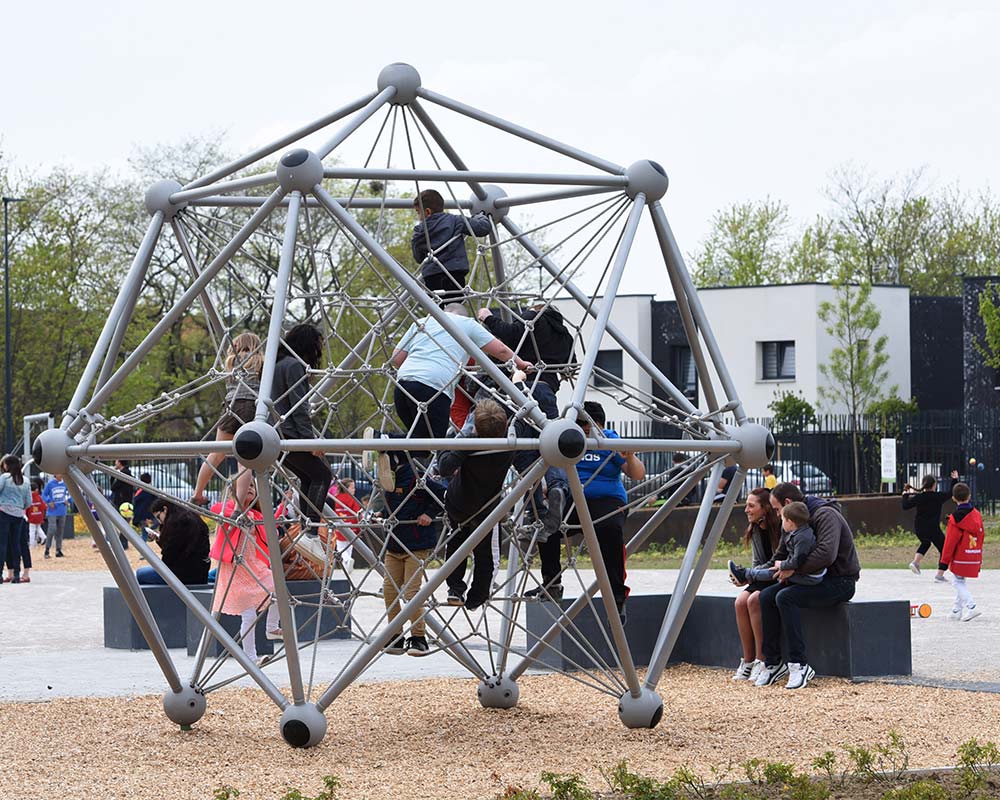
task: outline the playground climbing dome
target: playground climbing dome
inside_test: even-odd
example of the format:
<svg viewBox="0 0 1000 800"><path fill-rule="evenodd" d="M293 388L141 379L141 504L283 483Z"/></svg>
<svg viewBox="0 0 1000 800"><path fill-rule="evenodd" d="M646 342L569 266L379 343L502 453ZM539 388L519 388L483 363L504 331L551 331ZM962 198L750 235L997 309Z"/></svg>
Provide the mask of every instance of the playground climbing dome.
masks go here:
<svg viewBox="0 0 1000 800"><path fill-rule="evenodd" d="M165 676L164 713L182 727L198 722L212 693L247 675L280 709L280 733L292 746L312 746L323 740L335 699L385 652L414 613L425 616L431 656L452 658L474 677L482 706L507 709L518 703L518 678L560 643L575 646L570 676L613 698L624 725L653 728L664 714L657 685L748 469L766 464L773 444L767 430L748 422L660 202L669 185L665 170L650 159L621 166L425 88L414 67L396 62L381 70L374 91L303 128L184 185L166 178L147 191L148 228L59 427L39 434L32 456L44 471L63 474L78 507L94 506L98 518L87 515L93 537ZM144 485L114 469L115 459L206 457L214 452L251 471L263 520L244 514L228 520L249 533L260 525L265 535L283 639L265 670L171 572L99 490L94 471ZM626 510L665 498L626 546L633 553L703 478L714 487L727 460L740 467L718 507L706 491L669 603L659 634L650 665L642 679L634 664L575 463L596 450L683 453L679 466L630 486ZM480 524L449 557L447 524L428 558L426 579L394 620L359 610L381 608L384 548L399 520L363 454L376 449L406 459L447 450L533 452L530 465L511 473ZM487 214L489 231L479 237L468 227L470 268L458 298L472 315L487 305L509 322L529 306L540 312L559 298L577 357L560 364L534 366L559 372L558 418L547 419L526 383L511 381L511 364L496 363L475 344L424 284L398 234L413 225L413 198L434 187L467 227L474 215ZM411 324L434 318L469 356L454 368L473 391L486 392L513 413L507 437L408 438L393 412L393 348ZM664 279L675 297L701 387L701 407L696 407L610 318L639 226L651 225L662 255ZM247 328L260 333L263 366L254 417L227 440L143 442L137 431L193 396L217 399L228 375L223 356L231 339ZM107 403L171 327L194 319L207 330L219 355L199 378L113 416ZM325 356L296 389L319 429L312 439L282 439L271 385L282 336L303 321L323 331ZM205 627L192 674L180 675L128 563L118 533L130 542ZM344 524L328 503L310 519L284 460L290 452L321 452L340 470L370 481L374 487L352 524ZM546 603L538 575L536 489L552 466L565 469L572 502L562 520L567 601ZM486 604L474 610L446 604L442 583L450 571L498 528L505 558ZM534 150L529 163L554 163L550 173L490 171L462 160L463 140L490 133ZM186 269L178 300L149 330L135 331L151 259L165 252ZM674 438L607 438L598 425L584 435L585 399L597 397L609 408L626 407L674 432ZM313 595L290 595L279 540L322 534L327 558L308 562L319 588ZM610 339L648 380L629 383L598 368L598 353ZM551 620L547 634L527 637L525 603L537 602ZM600 607L603 643L589 640L573 620ZM314 679L318 660L343 659L335 678L324 685ZM341 163L345 143L362 141L367 155L359 164ZM353 570L334 546L335 529L353 546ZM231 471L223 467L216 478L228 499L236 490ZM435 464L424 459L412 490L420 489ZM332 649L323 640L347 632L353 644ZM581 552L590 555L594 578L576 567ZM245 553L234 558L232 576L249 569ZM279 668L288 680L285 692L271 678ZM223 515L184 504L219 524ZM366 436L368 429L398 434L392 438ZM341 625L316 624L332 615ZM125 351L126 332L138 343Z"/></svg>

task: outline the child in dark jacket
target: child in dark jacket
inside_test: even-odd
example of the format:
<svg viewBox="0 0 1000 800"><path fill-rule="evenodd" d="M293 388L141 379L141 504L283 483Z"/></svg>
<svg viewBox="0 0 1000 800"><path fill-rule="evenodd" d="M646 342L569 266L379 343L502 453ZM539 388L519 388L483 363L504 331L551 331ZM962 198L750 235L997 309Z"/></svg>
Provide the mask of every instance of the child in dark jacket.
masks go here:
<svg viewBox="0 0 1000 800"><path fill-rule="evenodd" d="M509 451L489 452L447 451L440 456L439 467L441 475L450 480L444 502L450 525L454 532L448 542L447 555L452 556L491 512L513 461L513 453ZM490 535L486 535L473 550L473 576L471 588L464 581L466 566L464 562L456 567L448 577L448 604L474 610L482 606L489 597L494 568ZM474 432L477 437L490 438L501 438L507 435L508 417L500 404L492 400L482 400L476 404L474 412Z"/></svg>
<svg viewBox="0 0 1000 800"><path fill-rule="evenodd" d="M816 543L816 536L809 525L810 511L804 502L792 502L782 507L781 514L783 532L771 561L752 568L737 567L731 560L729 563L730 573L739 583L766 582L774 580L776 570L798 570L815 547ZM812 574L793 574L786 581L791 584L812 585L820 583L828 570L824 568Z"/></svg>
<svg viewBox="0 0 1000 800"><path fill-rule="evenodd" d="M385 571L383 589L387 618L390 622L399 614L402 606L416 595L423 581L425 562L436 545L441 531L440 516L445 490L445 486L429 478L425 480L425 488L418 488L412 460L397 466L395 488L384 493L389 516L384 561ZM428 651L423 613L418 613L410 618L409 640L401 633L386 649L386 653L396 655L406 653L413 656L424 656Z"/></svg>
<svg viewBox="0 0 1000 800"><path fill-rule="evenodd" d="M949 517L939 568L952 571L956 598L950 617L955 620L970 621L981 614L966 584L966 579L978 577L981 568L984 527L980 512L971 504L971 492L967 484L959 482L953 486L952 496L958 507Z"/></svg>
<svg viewBox="0 0 1000 800"><path fill-rule="evenodd" d="M469 218L444 212L444 201L440 193L435 190L424 190L414 201L414 207L422 221L415 226L411 242L412 255L421 268L421 277L427 289L433 292L440 291L443 304L460 301L469 267L465 246L465 237L469 235L486 236L491 230L490 219L484 214L478 214Z"/></svg>

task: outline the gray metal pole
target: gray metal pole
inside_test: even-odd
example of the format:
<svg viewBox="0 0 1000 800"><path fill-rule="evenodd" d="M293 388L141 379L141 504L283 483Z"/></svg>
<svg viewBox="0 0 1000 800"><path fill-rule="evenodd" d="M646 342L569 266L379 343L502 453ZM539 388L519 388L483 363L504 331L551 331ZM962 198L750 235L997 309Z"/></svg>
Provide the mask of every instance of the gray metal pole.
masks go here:
<svg viewBox="0 0 1000 800"><path fill-rule="evenodd" d="M687 413L696 413L697 409L690 401L617 326L609 322L606 329L608 333L639 366L649 374L653 381L662 387L680 408ZM596 317L597 311L593 308L589 297L570 280L563 275L563 271L529 238L521 230L508 216L503 219L501 224L560 284L592 316Z"/></svg>
<svg viewBox="0 0 1000 800"><path fill-rule="evenodd" d="M503 258L496 233L492 226L489 235L491 246L491 251L494 267L494 274L497 286L502 286L506 281L505 267ZM511 322L512 316L508 307L504 304L500 310L502 320L507 323Z"/></svg>
<svg viewBox="0 0 1000 800"><path fill-rule="evenodd" d="M90 498L102 520L106 520L109 526L116 528L132 544L203 626L209 629L219 642L249 675L282 710L289 705L288 701L257 665L243 650L213 616L192 594L134 529L124 521L112 504L107 500L94 483L75 466L70 466L69 471L79 483L90 486Z"/></svg>
<svg viewBox="0 0 1000 800"><path fill-rule="evenodd" d="M545 173L527 173L448 170L327 167L324 171L324 177L331 179L391 180L433 182L462 182L532 184L585 186L590 187L607 187L613 189L626 189L628 179L624 176Z"/></svg>
<svg viewBox="0 0 1000 800"><path fill-rule="evenodd" d="M358 652L337 678L317 701L317 706L322 712L349 685L353 682L390 641L397 636L408 619L421 608L457 565L465 560L484 537L490 534L493 528L532 485L542 478L546 468L544 463L536 462L517 483L506 497L502 499L456 551L401 609L398 614L372 641L364 650Z"/></svg>
<svg viewBox="0 0 1000 800"><path fill-rule="evenodd" d="M616 174L623 174L626 168L568 145L474 108L465 104L421 87L417 91L418 96L436 104L532 142L609 173Z"/></svg>
<svg viewBox="0 0 1000 800"><path fill-rule="evenodd" d="M335 201L348 209L388 209L409 211L413 209L413 199L399 198L337 197ZM207 197L188 203L189 207L258 207L266 201L264 197L238 196L220 196ZM446 198L443 205L447 209L470 209L472 205L471 201ZM311 198L303 198L302 203L311 208L318 208L322 207L318 200ZM286 198L280 205L287 206L288 202ZM614 191L611 189L602 189L602 191Z"/></svg>
<svg viewBox="0 0 1000 800"><path fill-rule="evenodd" d="M253 151L245 156L231 162L185 185L184 190L191 189L206 185L223 178L261 159L266 158L281 149L335 122L365 106L376 96L378 92L372 91L364 96L285 136Z"/></svg>
<svg viewBox="0 0 1000 800"><path fill-rule="evenodd" d="M13 431L12 388L11 323L10 283L9 270L9 204L13 202L21 202L21 198L3 197L4 229L4 362L5 388L5 432L4 453L12 452L14 444Z"/></svg>
<svg viewBox="0 0 1000 800"><path fill-rule="evenodd" d="M544 202L561 200L619 191L620 189L613 187L602 186L598 187L585 187L577 189L556 190L521 196L510 196L497 198L494 205L500 209Z"/></svg>
<svg viewBox="0 0 1000 800"><path fill-rule="evenodd" d="M266 421L269 415L275 366L279 350L282 325L285 315L294 257L299 211L299 203L300 193L296 191L291 193L275 286L261 375L255 415L256 421ZM296 697L296 703L301 701Z"/></svg>
<svg viewBox="0 0 1000 800"><path fill-rule="evenodd" d="M284 573L284 566L269 482L267 474L255 471L256 488L267 539L270 563L284 642L287 667L293 702L298 705L305 702L305 697L297 639L297 628ZM316 620L316 631L320 629L320 621ZM254 635L252 630L249 635Z"/></svg>
<svg viewBox="0 0 1000 800"><path fill-rule="evenodd" d="M589 603L589 599L597 592L598 584L594 580L584 593L573 602L560 619L556 620L520 660L513 670L508 675L515 680L529 667L537 661L546 648L550 647L552 640L558 632L564 629L564 623L570 623ZM701 470L688 477L630 540L626 547L626 555L630 555L638 550L661 523L700 481L706 470Z"/></svg>
<svg viewBox="0 0 1000 800"><path fill-rule="evenodd" d="M23 417L23 424L22 461L26 473L32 460L31 447L31 424L37 422L46 422L48 430L54 427L54 414L50 412L27 415Z"/></svg>
<svg viewBox="0 0 1000 800"><path fill-rule="evenodd" d="M667 613L655 645L644 684L646 688L655 689L666 665L711 559L723 531L728 523L731 511L745 480L745 472L741 469L735 474L717 513L714 523L703 545L701 555L688 583L683 589L678 603L677 591L671 598Z"/></svg>
<svg viewBox="0 0 1000 800"><path fill-rule="evenodd" d="M151 610L130 567L124 569L93 515L89 511L89 506L80 483L89 483L92 490L100 494L96 486L74 466L70 466L66 475L66 485L89 530L96 545L140 630L172 691L179 692L182 688L182 683Z"/></svg>
<svg viewBox="0 0 1000 800"><path fill-rule="evenodd" d="M82 374L72 398L63 416L61 427L70 430L71 436L82 427L83 422L78 422L77 414L96 375L114 334L118 320L122 317L131 287L136 281L141 282L156 244L164 219L163 212L157 211L152 216L145 235L134 258L120 290Z"/></svg>
<svg viewBox="0 0 1000 800"><path fill-rule="evenodd" d="M498 675L504 675L510 651L510 644L509 640L513 627L512 621L516 612L513 598L514 588L513 583L522 557L512 536L508 549L508 565L504 585L504 594L501 609L501 625L498 639L501 648L497 666Z"/></svg>
<svg viewBox="0 0 1000 800"><path fill-rule="evenodd" d="M440 309L431 299L424 289L355 219L330 197L321 186L317 185L314 190L316 196L333 216L358 239L428 313L438 321L448 334L462 345L470 356L476 361L519 407L530 407L528 415L539 427L543 427L547 421L534 400L525 396L490 358L486 356L464 331L455 325L449 314Z"/></svg>
<svg viewBox="0 0 1000 800"><path fill-rule="evenodd" d="M169 199L172 204L177 205L217 194L222 194L267 186L274 186L278 181L276 173L272 171L263 174L246 177L191 189L183 189L172 194Z"/></svg>
<svg viewBox="0 0 1000 800"><path fill-rule="evenodd" d="M600 309L597 316L579 372L572 399L572 406L582 412L585 395L588 390L591 376L608 324L622 276L646 201L645 195L641 192L636 195L619 245L614 264L608 279Z"/></svg>
<svg viewBox="0 0 1000 800"><path fill-rule="evenodd" d="M388 86L376 95L339 131L326 143L315 151L321 160L330 154L379 109L394 96L396 91L395 87Z"/></svg>
<svg viewBox="0 0 1000 800"><path fill-rule="evenodd" d="M689 303L695 322L699 328L728 401L739 402L739 394L725 364L722 354L689 274L662 207L658 201L650 205L650 213L668 265L681 283L683 292ZM748 420L741 402L733 411L738 424L743 424Z"/></svg>
<svg viewBox="0 0 1000 800"><path fill-rule="evenodd" d="M204 311L208 328L214 338L217 349L220 349L225 338L225 327L217 310L206 288L199 297L200 302ZM184 231L174 218L170 224L181 252L187 263L193 279L197 279L200 273L192 248Z"/></svg>
<svg viewBox="0 0 1000 800"><path fill-rule="evenodd" d="M615 598L594 525L579 476L575 467L566 470L577 514L593 567L607 617L609 629L614 642L619 664L623 671L626 684L632 697L637 698L641 695L641 687L622 620L619 616Z"/></svg>
<svg viewBox="0 0 1000 800"><path fill-rule="evenodd" d="M464 171L468 170L467 166L445 137L419 100L415 99L410 105L411 109L434 140L439 146L456 169ZM481 183L475 180L466 181L476 197L482 200L486 198L487 194Z"/></svg>
<svg viewBox="0 0 1000 800"><path fill-rule="evenodd" d="M695 364L697 374L701 380L707 408L714 409L719 407L711 374L708 369L697 326L692 315L689 302L682 283L671 264L672 260L669 244L662 236L660 228L654 225L667 272Z"/></svg>
<svg viewBox="0 0 1000 800"><path fill-rule="evenodd" d="M135 349L120 367L94 395L84 410L88 414L98 410L137 366L180 316L271 212L283 195L283 190L277 190L269 197L270 201L255 212L252 216L185 292ZM79 415L66 429L72 436L84 426L83 415Z"/></svg>

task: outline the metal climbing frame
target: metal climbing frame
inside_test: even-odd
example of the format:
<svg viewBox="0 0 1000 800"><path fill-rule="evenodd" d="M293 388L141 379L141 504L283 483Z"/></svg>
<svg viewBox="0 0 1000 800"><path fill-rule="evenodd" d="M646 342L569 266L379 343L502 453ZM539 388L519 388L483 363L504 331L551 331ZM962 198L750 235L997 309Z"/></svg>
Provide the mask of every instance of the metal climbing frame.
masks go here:
<svg viewBox="0 0 1000 800"><path fill-rule="evenodd" d="M33 457L44 471L64 474L77 506L93 505L100 521L86 514L91 533L168 682L163 708L172 721L190 726L204 713L208 693L248 675L281 710L281 733L292 746L314 746L326 733L325 709L399 637L410 617L425 616L435 648L477 677L479 701L487 707L511 707L518 699L517 679L563 636L585 654L569 676L617 698L620 718L629 727L654 727L664 710L656 687L746 473L769 460L772 444L768 431L748 420L659 201L668 189L667 173L653 160L621 166L426 89L412 66L394 63L381 71L375 91L245 156L185 184L163 179L144 198L151 220L59 427L42 432L34 442ZM394 618L351 625L357 644L325 687L313 680L318 659L331 657L317 623L310 642L300 636L295 607L305 604L316 619L332 608L344 612L381 603L371 586L390 581L381 561L398 519L390 506L376 514L372 499L351 525L341 525L332 501L317 510L328 530L339 529L362 566L351 573L328 540L326 563L314 569L322 590L306 600L291 595L280 558L270 558L270 574L253 573L264 599L277 605L283 639L274 662L283 661L290 689L288 697L220 622L220 603L207 610L105 498L93 476L94 470L155 490L107 465L113 458L228 457L253 473L260 514L221 504L206 515L248 533L260 528L269 553L278 554L297 482L283 462L289 453L320 451L359 465L364 451L408 452L456 450L534 454L482 511L479 524L459 546L447 547L455 532L446 527L425 564L440 563L412 593ZM705 493L645 680L636 670L576 463L590 451L672 452L686 454L679 470L643 481L625 503L631 510L655 495L667 498L626 546L629 554L641 546L700 480L716 485L726 458L740 465L718 508ZM555 418L546 418L529 384L514 383L509 368L490 357L391 249L387 237L396 213L414 206L401 187L416 194L429 184L442 187L446 208L458 211L476 244L461 300L468 306L494 305L506 321L521 319L519 305L529 298L547 308L558 294L580 306L579 319L567 319L583 358L556 366L570 385ZM138 426L180 402L212 391L236 374L218 358L206 375L116 416L106 416L108 403L171 329L198 308L209 336L221 355L240 323L232 314L234 284L243 304L243 319L261 319L260 384L254 415L231 439L148 443L129 441ZM393 430L392 393L402 390L388 361L407 326L422 330L431 318L468 356L454 362L454 373L507 405L515 421L507 438L418 438L400 429L394 438L366 437L345 408L361 398L367 425ZM634 239L648 212L708 406L698 409L611 319ZM528 587L542 588L534 572L540 524L535 491L551 466L565 469L577 517L564 516L562 530L583 540L568 543L566 573L580 580L580 596L566 608L545 602L552 626L529 649L521 614ZM679 431L674 439L623 439L583 434L584 400L598 389L597 355L606 336L615 341L656 389L620 383L602 393ZM326 331L329 368L306 367L297 403L322 420L316 437L281 439L272 379L289 319L312 320ZM527 173L474 169L467 165L429 111L461 116L577 164L575 172ZM126 537L206 628L191 677L182 679L126 559L117 533ZM518 532L507 539L507 569L481 612L454 609L434 599L451 571L508 520ZM120 357L157 248L172 248L184 268L183 293L132 349ZM602 633L614 659L607 663L573 620L599 596L609 625ZM322 162L381 116L377 135L363 164L328 166ZM512 214L554 208L552 220L521 227ZM300 497L293 538L316 534ZM604 264L595 292L581 290L579 278L594 264ZM250 568L255 539L247 536L232 573ZM489 236L476 238L467 215L488 214ZM592 579L575 562L585 548L593 567ZM329 588L334 573L351 587L340 594ZM223 602L232 585L220 580L215 597ZM525 286L529 270L538 270L538 290ZM212 639L222 644L222 656L207 656ZM313 135L325 137L310 151L301 142ZM406 495L427 489L422 476ZM458 197L454 184L466 186L472 196ZM261 166L283 150L276 168ZM529 323L520 343L535 335Z"/></svg>

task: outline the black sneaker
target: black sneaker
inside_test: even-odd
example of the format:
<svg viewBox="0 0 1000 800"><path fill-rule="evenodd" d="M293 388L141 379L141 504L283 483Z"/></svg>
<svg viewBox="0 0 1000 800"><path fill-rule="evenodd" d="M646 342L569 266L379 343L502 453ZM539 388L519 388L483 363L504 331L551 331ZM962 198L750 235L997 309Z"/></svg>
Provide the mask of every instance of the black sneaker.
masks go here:
<svg viewBox="0 0 1000 800"><path fill-rule="evenodd" d="M464 606L467 611L474 611L484 605L490 597L487 596L475 596L471 595L465 600Z"/></svg>
<svg viewBox="0 0 1000 800"><path fill-rule="evenodd" d="M626 625L627 619L627 615L625 607L625 601L624 600L620 601L616 601L616 604L619 618L623 627Z"/></svg>
<svg viewBox="0 0 1000 800"><path fill-rule="evenodd" d="M540 586L531 590L526 591L523 595L525 599L531 600L557 602L561 602L563 598L563 588L561 584L554 584L548 587Z"/></svg>
<svg viewBox="0 0 1000 800"><path fill-rule="evenodd" d="M44 558L46 559L50 559L51 557L50 553L47 550L44 554Z"/></svg>
<svg viewBox="0 0 1000 800"><path fill-rule="evenodd" d="M418 657L428 655L429 647L425 637L421 636L417 637L415 636L409 638L406 645L406 651L407 655Z"/></svg>
<svg viewBox="0 0 1000 800"><path fill-rule="evenodd" d="M737 583L743 584L748 583L746 576L746 568L741 566L736 565L734 561L730 560L728 562L728 569L731 576Z"/></svg>
<svg viewBox="0 0 1000 800"><path fill-rule="evenodd" d="M384 652L389 655L403 655L406 651L406 640L403 635L399 635L398 637L387 645Z"/></svg>
<svg viewBox="0 0 1000 800"><path fill-rule="evenodd" d="M464 592L456 590L449 589L448 592L446 603L450 606L460 607L465 605L465 599Z"/></svg>
<svg viewBox="0 0 1000 800"><path fill-rule="evenodd" d="M59 551L56 552L56 557L64 557L64 556L63 552Z"/></svg>

